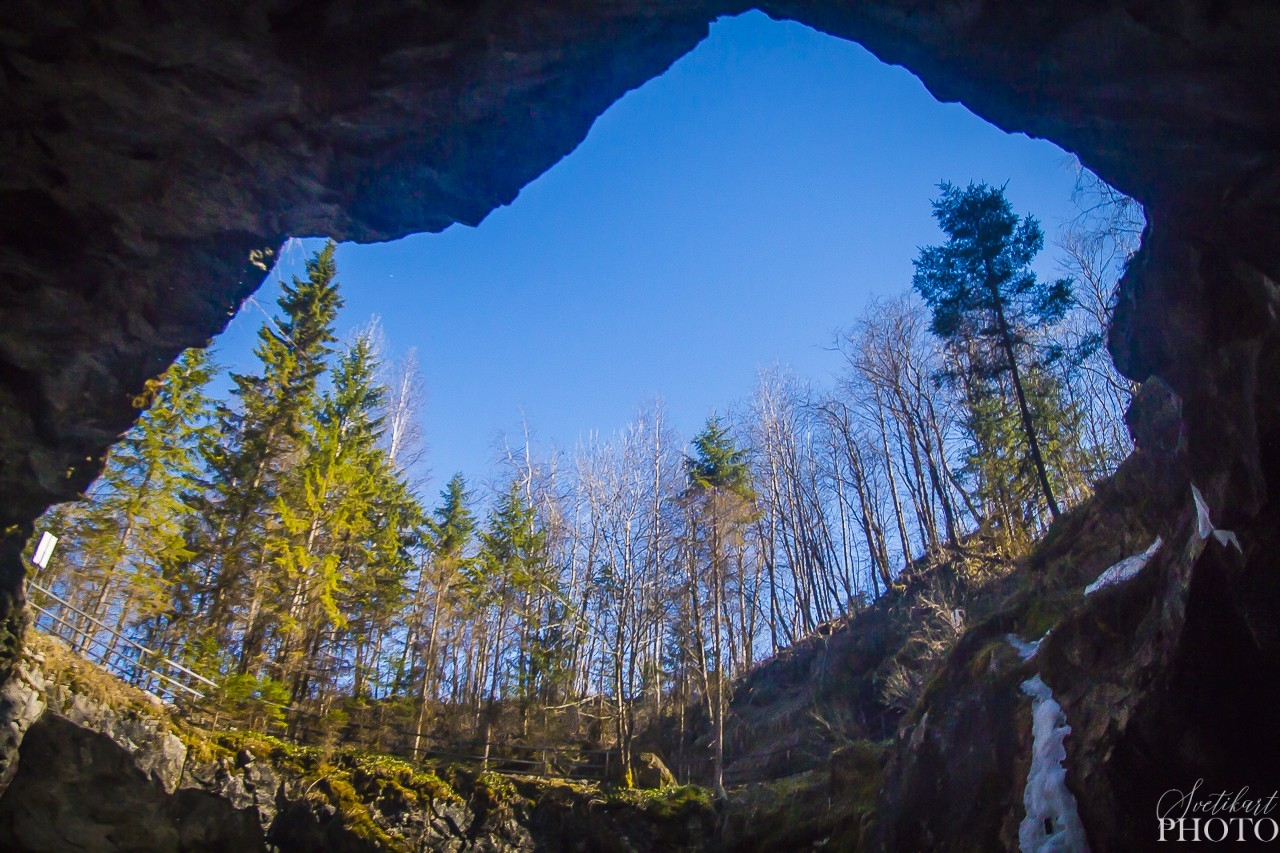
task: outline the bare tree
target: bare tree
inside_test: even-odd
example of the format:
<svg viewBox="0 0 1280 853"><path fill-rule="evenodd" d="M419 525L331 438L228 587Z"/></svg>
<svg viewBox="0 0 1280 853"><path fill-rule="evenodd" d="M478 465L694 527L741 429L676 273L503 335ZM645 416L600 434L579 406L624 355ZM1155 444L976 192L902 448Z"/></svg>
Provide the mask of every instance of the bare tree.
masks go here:
<svg viewBox="0 0 1280 853"><path fill-rule="evenodd" d="M1112 318L1119 279L1139 247L1145 219L1140 205L1080 166L1073 198L1077 214L1063 227L1056 241L1063 254L1061 269L1076 281L1075 304L1063 327L1063 343L1077 354L1070 371L1062 376L1064 386L1083 415L1084 439L1093 450L1094 468L1087 472L1091 480L1110 472L1133 449L1122 418L1137 385L1117 372L1104 343Z"/></svg>

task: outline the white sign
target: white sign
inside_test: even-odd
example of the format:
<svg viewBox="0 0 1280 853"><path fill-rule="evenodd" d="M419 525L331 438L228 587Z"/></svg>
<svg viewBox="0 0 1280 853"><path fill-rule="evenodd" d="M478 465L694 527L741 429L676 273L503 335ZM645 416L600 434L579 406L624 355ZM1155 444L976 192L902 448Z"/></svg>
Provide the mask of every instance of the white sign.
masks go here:
<svg viewBox="0 0 1280 853"><path fill-rule="evenodd" d="M43 532L33 557L33 562L42 569L46 567L54 549L58 542L58 538L47 531Z"/></svg>

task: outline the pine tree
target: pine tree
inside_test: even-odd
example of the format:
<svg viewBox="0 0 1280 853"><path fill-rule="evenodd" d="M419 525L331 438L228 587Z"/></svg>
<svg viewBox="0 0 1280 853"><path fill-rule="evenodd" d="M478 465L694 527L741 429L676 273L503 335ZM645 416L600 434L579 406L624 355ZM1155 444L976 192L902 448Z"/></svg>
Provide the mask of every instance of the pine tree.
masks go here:
<svg viewBox="0 0 1280 853"><path fill-rule="evenodd" d="M1000 380L1007 379L1015 400L1026 451L1052 517L1060 515L1028 391L1029 372L1040 371L1062 354L1055 347L1037 345L1032 332L1060 321L1071 304L1072 282L1068 279L1040 282L1029 265L1043 247L1043 234L1035 218L1014 215L1002 189L974 183L964 190L943 182L941 196L933 202L933 214L949 239L945 245L922 248L916 261L913 285L933 310L932 330L960 357L972 387L997 391Z"/></svg>

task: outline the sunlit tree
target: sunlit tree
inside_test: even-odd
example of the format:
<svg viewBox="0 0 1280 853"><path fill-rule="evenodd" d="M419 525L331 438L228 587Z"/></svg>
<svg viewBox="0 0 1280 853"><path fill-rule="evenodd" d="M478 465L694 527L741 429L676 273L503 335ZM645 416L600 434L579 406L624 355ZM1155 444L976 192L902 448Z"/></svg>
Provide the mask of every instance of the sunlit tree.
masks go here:
<svg viewBox="0 0 1280 853"><path fill-rule="evenodd" d="M933 214L948 238L946 244L922 248L916 260L913 285L933 310L932 329L955 354L966 381L980 394L1000 393L1003 384L1011 390L1019 420L1022 443L1051 515L1056 519L1061 513L1050 478L1041 432L1029 390L1031 372L1040 372L1061 355L1061 348L1035 333L1060 321L1072 303L1072 280L1040 281L1029 265L1043 247L1043 233L1034 217L1015 215L1001 188L972 183L965 190L943 182L940 197L933 202Z"/></svg>

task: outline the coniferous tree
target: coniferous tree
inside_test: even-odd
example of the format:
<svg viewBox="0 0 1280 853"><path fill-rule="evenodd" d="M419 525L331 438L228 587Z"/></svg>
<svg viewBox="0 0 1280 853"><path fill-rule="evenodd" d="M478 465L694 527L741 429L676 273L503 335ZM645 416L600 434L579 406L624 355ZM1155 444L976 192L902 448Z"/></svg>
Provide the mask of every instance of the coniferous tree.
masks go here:
<svg viewBox="0 0 1280 853"><path fill-rule="evenodd" d="M694 440L694 455L686 459L687 486L685 498L691 510L693 550L702 552L702 560L691 560L690 593L701 666L708 708L713 727L713 781L718 797L726 796L723 782L725 717L728 705L728 685L731 656L726 653L731 625L727 612L728 577L736 552L740 552L742 532L751 517L755 496L746 450L738 447L720 419L712 417ZM704 580L709 594L710 621L707 638L701 628L703 604L699 591ZM695 568L701 562L706 568L706 578L698 578Z"/></svg>
<svg viewBox="0 0 1280 853"><path fill-rule="evenodd" d="M413 748L416 755L422 738L432 691L438 688L440 677L439 645L442 637L442 623L461 579L470 569L470 559L467 554L474 536L476 520L470 506L472 498L461 473L456 473L449 481L441 495L441 504L427 523L431 582L427 584L427 564L423 565L419 578L416 612L411 619L406 639L406 650L415 645L421 645L421 673L418 695L420 705ZM430 612L429 622L424 626L423 620L429 606ZM425 631L425 639L419 635Z"/></svg>
<svg viewBox="0 0 1280 853"><path fill-rule="evenodd" d="M70 506L64 513L63 552L69 555L77 575L68 586L88 614L118 631L130 623L158 618L168 609L172 567L187 556L182 527L187 514L180 497L200 471L199 448L211 429L212 404L204 389L217 368L203 349L188 349L162 377L149 381L137 405L149 407L109 455L103 474L95 484L87 502ZM82 633L73 641L76 648L84 649L100 630L85 619ZM118 645L113 635L98 652L109 659Z"/></svg>
<svg viewBox="0 0 1280 853"><path fill-rule="evenodd" d="M222 409L219 438L209 444L205 455L210 476L206 487L191 497L202 523L193 533L192 544L203 590L197 609L213 626L213 654L238 644L237 669L247 674L261 649L264 638L261 611L270 588L267 573L283 533L275 507L290 471L299 459L307 413L317 408L316 386L334 342L333 324L342 302L336 280L335 245L331 242L307 261L307 279L292 278L278 301L282 318L262 325L255 354L263 365L261 374L233 374L235 405Z"/></svg>
<svg viewBox="0 0 1280 853"><path fill-rule="evenodd" d="M944 245L923 248L915 262L913 285L933 310L932 330L959 356L971 387L981 394L999 392L1001 381L1007 381L1015 402L1027 454L1052 517L1061 515L1051 482L1029 388L1031 372L1039 371L1062 354L1057 347L1040 345L1033 333L1061 320L1071 303L1071 282L1068 278L1041 283L1029 265L1043 247L1043 234L1035 218L1014 215L1002 189L974 183L964 190L943 182L941 195L933 204L934 215L948 239Z"/></svg>
<svg viewBox="0 0 1280 853"><path fill-rule="evenodd" d="M287 478L275 505L286 534L274 553L280 588L276 601L289 602L285 611L272 615L280 636L276 665L288 669L294 698L307 695L322 641L351 626L358 613L361 629L353 639L356 648L369 647L371 628L382 620L372 618L374 612L393 609L407 567L398 537L416 518L416 502L412 501L379 443L383 432L385 389L374 380L378 368L368 338L361 336L341 355L332 371L332 387L310 415L302 459ZM357 655L354 693L359 696L372 660L364 653Z"/></svg>
<svg viewBox="0 0 1280 853"><path fill-rule="evenodd" d="M478 557L468 565L467 584L470 609L480 624L475 630L478 642L485 647L477 650L478 661L474 691L478 704L482 697L486 704L483 719L486 760L500 698L511 694L519 700L522 720L527 720L528 700L532 693L528 654L531 631L532 601L547 573L547 534L538 523L536 510L527 496L525 484L514 478L498 497L481 535Z"/></svg>
<svg viewBox="0 0 1280 853"><path fill-rule="evenodd" d="M491 587L493 601L499 602L504 612L499 618L500 625L506 621L506 610L516 617L514 645L509 664L514 671L513 692L520 704L522 723L526 723L530 706L539 693L550 690L559 670L555 654L543 631L552 626L542 618L548 615L547 605L559 596L549 562L548 532L539 522L536 509L526 494L526 485L514 479L498 499L481 540L480 563ZM494 685L500 684L500 670L494 669ZM496 635L500 643L503 632L501 628Z"/></svg>

